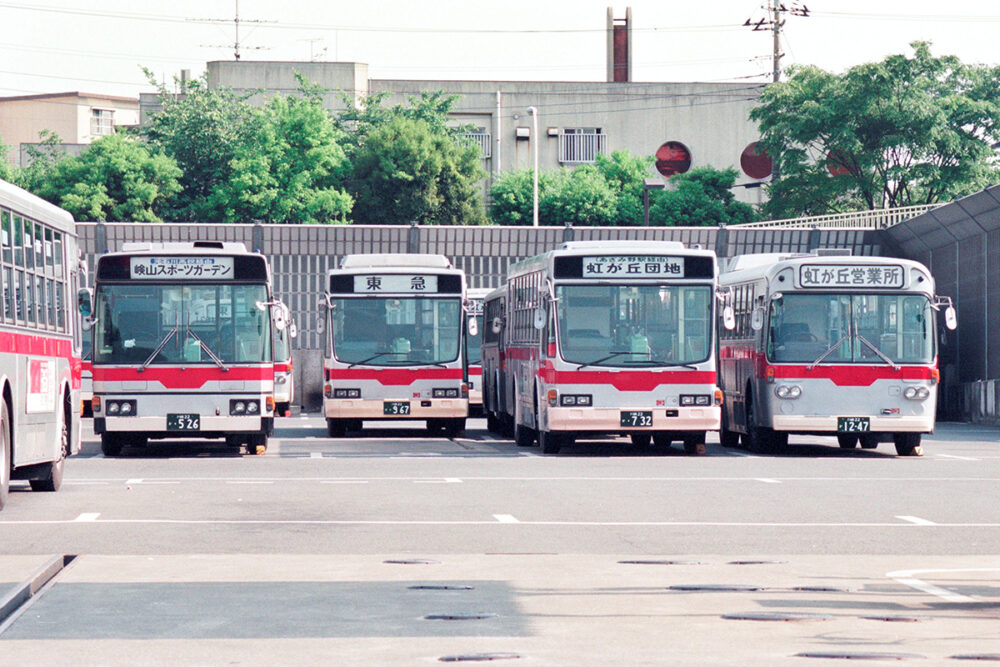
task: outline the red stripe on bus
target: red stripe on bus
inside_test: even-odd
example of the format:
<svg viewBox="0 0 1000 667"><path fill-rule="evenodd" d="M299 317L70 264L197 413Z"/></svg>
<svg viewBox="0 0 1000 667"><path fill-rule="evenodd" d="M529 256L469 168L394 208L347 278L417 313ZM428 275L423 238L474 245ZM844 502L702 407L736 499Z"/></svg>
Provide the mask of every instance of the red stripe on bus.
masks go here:
<svg viewBox="0 0 1000 667"><path fill-rule="evenodd" d="M81 385L81 358L73 356L72 342L68 339L6 331L1 331L0 336L0 353L18 354L32 356L66 359L68 363L69 376L68 380L73 389L79 389Z"/></svg>
<svg viewBox="0 0 1000 667"><path fill-rule="evenodd" d="M477 366L469 366L469 373L481 374L482 370L481 366L475 365Z"/></svg>
<svg viewBox="0 0 1000 667"><path fill-rule="evenodd" d="M282 363L283 364L274 364L274 372L290 372L290 365Z"/></svg>
<svg viewBox="0 0 1000 667"><path fill-rule="evenodd" d="M789 380L828 379L838 386L871 386L875 381L884 379L897 380L932 380L935 368L924 366L919 367L903 366L896 370L887 365L872 366L864 365L819 365L809 369L804 365L772 365L775 378Z"/></svg>
<svg viewBox="0 0 1000 667"><path fill-rule="evenodd" d="M441 368L409 369L334 369L327 369L328 378L332 380L347 380L351 381L374 380L385 386L395 386L410 385L419 380L461 380L463 376L462 369Z"/></svg>
<svg viewBox="0 0 1000 667"><path fill-rule="evenodd" d="M575 370L557 371L549 367L539 369L538 376L548 384L583 384L610 385L621 391L651 391L662 385L695 384L716 384L716 371L675 370L669 371L621 371L615 372L591 370Z"/></svg>
<svg viewBox="0 0 1000 667"><path fill-rule="evenodd" d="M140 371L136 368L108 368L97 366L93 368L93 382L108 382L137 381L158 382L167 389L199 389L209 382L216 381L273 381L273 366L269 365L265 367L230 367L227 372L218 367L158 367L150 366L144 371Z"/></svg>

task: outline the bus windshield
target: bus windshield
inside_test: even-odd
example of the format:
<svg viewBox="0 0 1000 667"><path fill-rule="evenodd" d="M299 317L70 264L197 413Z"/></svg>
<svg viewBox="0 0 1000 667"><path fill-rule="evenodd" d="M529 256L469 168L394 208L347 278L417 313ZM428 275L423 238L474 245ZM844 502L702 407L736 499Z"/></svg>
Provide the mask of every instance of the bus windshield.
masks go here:
<svg viewBox="0 0 1000 667"><path fill-rule="evenodd" d="M559 345L562 356L567 362L591 365L678 365L702 362L709 358L711 347L712 288L707 285L680 286L654 285L562 285L556 289Z"/></svg>
<svg viewBox="0 0 1000 667"><path fill-rule="evenodd" d="M270 321L268 308L257 306L269 301L265 284L213 284L181 285L128 283L99 285L96 292L95 362L117 364L216 363L212 355L224 363L247 363L271 361Z"/></svg>
<svg viewBox="0 0 1000 667"><path fill-rule="evenodd" d="M930 300L925 295L843 294L785 294L780 298L772 301L768 340L768 356L772 361L813 363L822 358L822 362L843 363L886 363L886 359L896 363L931 363L934 358L934 341Z"/></svg>
<svg viewBox="0 0 1000 667"><path fill-rule="evenodd" d="M471 365L479 365L482 360L482 354L481 350L483 327L483 316L478 314L475 318L477 322L477 330L475 335L469 334L467 338L468 354L468 363Z"/></svg>
<svg viewBox="0 0 1000 667"><path fill-rule="evenodd" d="M461 329L461 301L458 297L446 298L401 297L397 298L333 298L333 350L335 358L342 363L387 366L400 366L418 364L441 364L458 360Z"/></svg>

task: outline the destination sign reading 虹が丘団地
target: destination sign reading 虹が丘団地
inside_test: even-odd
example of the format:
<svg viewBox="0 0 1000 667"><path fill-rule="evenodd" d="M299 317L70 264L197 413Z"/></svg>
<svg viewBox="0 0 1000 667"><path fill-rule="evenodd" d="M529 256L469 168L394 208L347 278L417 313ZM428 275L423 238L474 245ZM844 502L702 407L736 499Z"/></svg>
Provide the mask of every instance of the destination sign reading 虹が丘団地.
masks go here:
<svg viewBox="0 0 1000 667"><path fill-rule="evenodd" d="M799 277L799 287L900 288L904 286L904 268L900 265L835 264L834 264L809 264L800 266Z"/></svg>
<svg viewBox="0 0 1000 667"><path fill-rule="evenodd" d="M229 256L134 256L130 258L130 278L135 279L174 279L181 280L232 279L234 275L234 258Z"/></svg>
<svg viewBox="0 0 1000 667"><path fill-rule="evenodd" d="M684 258L664 256L595 256L597 257L583 257L582 278L629 277L684 277Z"/></svg>

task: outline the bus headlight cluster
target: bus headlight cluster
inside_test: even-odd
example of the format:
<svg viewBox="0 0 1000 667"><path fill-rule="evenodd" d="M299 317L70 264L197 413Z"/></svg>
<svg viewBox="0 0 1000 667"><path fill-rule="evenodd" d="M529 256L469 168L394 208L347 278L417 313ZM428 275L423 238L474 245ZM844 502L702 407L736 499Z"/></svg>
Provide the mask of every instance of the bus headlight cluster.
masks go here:
<svg viewBox="0 0 1000 667"><path fill-rule="evenodd" d="M775 390L775 394L778 398L785 399L796 399L801 396L802 391L800 386L794 385L779 385Z"/></svg>
<svg viewBox="0 0 1000 667"><path fill-rule="evenodd" d="M564 394L560 396L560 405L565 406L592 406L592 395L574 394Z"/></svg>
<svg viewBox="0 0 1000 667"><path fill-rule="evenodd" d="M432 391L432 398L459 398L459 388L434 388Z"/></svg>
<svg viewBox="0 0 1000 667"><path fill-rule="evenodd" d="M906 388L903 392L903 396L907 399L912 400L923 400L929 397L930 392L928 388L923 386L915 387L911 386Z"/></svg>
<svg viewBox="0 0 1000 667"><path fill-rule="evenodd" d="M235 399L230 401L230 415L255 415L260 413L260 404L259 400L241 399Z"/></svg>
<svg viewBox="0 0 1000 667"><path fill-rule="evenodd" d="M713 396L709 395L680 395L680 406L708 406L712 405Z"/></svg>
<svg viewBox="0 0 1000 667"><path fill-rule="evenodd" d="M351 398L360 398L361 392L359 388L337 388L333 390L333 398L340 398L344 399Z"/></svg>
<svg viewBox="0 0 1000 667"><path fill-rule="evenodd" d="M106 414L109 416L134 416L136 413L136 400L110 400L106 402Z"/></svg>

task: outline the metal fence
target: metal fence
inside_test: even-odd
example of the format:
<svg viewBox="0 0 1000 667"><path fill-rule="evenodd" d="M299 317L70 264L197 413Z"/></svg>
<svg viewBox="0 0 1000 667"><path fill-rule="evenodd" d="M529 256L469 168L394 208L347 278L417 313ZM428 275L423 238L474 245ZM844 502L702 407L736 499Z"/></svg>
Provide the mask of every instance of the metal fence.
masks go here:
<svg viewBox="0 0 1000 667"><path fill-rule="evenodd" d="M732 226L738 228L774 229L779 228L811 228L815 227L834 228L884 229L923 214L943 204L928 204L894 208L858 211L797 218L745 223Z"/></svg>

